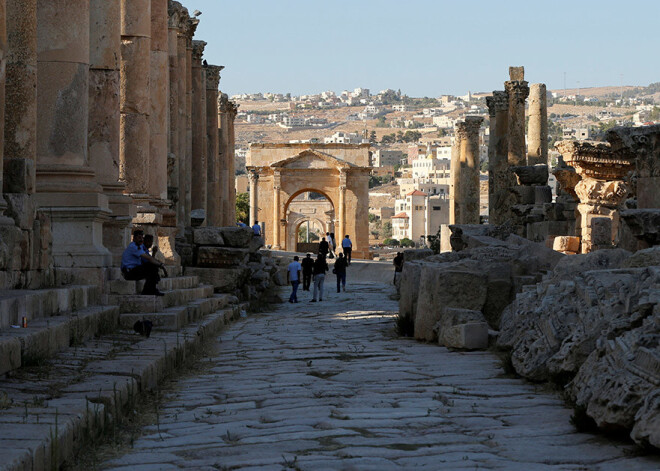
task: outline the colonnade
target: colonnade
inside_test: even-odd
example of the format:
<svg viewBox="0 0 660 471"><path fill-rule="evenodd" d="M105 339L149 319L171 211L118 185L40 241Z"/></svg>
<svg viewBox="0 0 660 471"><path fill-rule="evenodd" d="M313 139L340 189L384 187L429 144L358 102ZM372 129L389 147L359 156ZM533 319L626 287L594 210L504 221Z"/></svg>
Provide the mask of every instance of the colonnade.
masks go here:
<svg viewBox="0 0 660 471"><path fill-rule="evenodd" d="M0 0L0 136L4 136L0 152L0 273L0 286L35 286L49 282L72 281L94 269L116 266L134 228L139 227L157 236L167 263L178 264L174 241L191 223L191 211L201 210L207 225L233 225L235 199L233 180L233 123L237 107L218 91L221 66L207 65L203 58L205 42L193 40L198 23L179 2L168 0Z"/></svg>

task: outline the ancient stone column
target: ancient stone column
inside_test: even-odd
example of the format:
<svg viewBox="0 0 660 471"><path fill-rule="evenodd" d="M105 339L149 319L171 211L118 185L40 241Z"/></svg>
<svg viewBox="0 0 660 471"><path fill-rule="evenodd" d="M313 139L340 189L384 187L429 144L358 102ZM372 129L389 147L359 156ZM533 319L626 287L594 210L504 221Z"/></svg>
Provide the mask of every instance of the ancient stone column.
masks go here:
<svg viewBox="0 0 660 471"><path fill-rule="evenodd" d="M505 91L494 91L489 104L489 110L491 114L491 132L489 142L489 160L489 224L500 225L506 221L506 215L510 212L509 188L512 184L508 170L508 98Z"/></svg>
<svg viewBox="0 0 660 471"><path fill-rule="evenodd" d="M170 1L168 5L168 12L169 16L168 27L168 47L169 69L169 130L168 153L168 171L167 176L168 198L176 208L179 197L179 94L179 86L180 72L178 54L178 40L181 17L183 13L183 8L179 2Z"/></svg>
<svg viewBox="0 0 660 471"><path fill-rule="evenodd" d="M254 224L254 222L258 220L258 186L259 174L255 171L248 171L248 177L250 188L250 203L249 224Z"/></svg>
<svg viewBox="0 0 660 471"><path fill-rule="evenodd" d="M548 135L547 112L547 96L545 84L534 84L530 85L529 102L528 144L528 165L544 164L548 164Z"/></svg>
<svg viewBox="0 0 660 471"><path fill-rule="evenodd" d="M229 100L226 94L221 93L219 99L219 143L221 160L221 197L223 217L222 225L233 225L235 222L235 196L234 173L234 120L237 108L235 104Z"/></svg>
<svg viewBox="0 0 660 471"><path fill-rule="evenodd" d="M460 175L461 181L460 186L461 224L479 224L480 220L480 194L479 171L480 163L479 140L479 131L484 118L477 116L467 116L464 123L459 123L459 132L465 132L461 148L462 153L460 158L462 171Z"/></svg>
<svg viewBox="0 0 660 471"><path fill-rule="evenodd" d="M219 226L221 221L220 214L220 169L219 154L218 131L218 120L217 103L219 91L220 71L224 68L221 66L208 65L204 66L206 74L205 78L206 90L206 104L205 111L206 115L207 171L207 190L206 205L207 225L212 226Z"/></svg>
<svg viewBox="0 0 660 471"><path fill-rule="evenodd" d="M339 205L337 217L338 223L339 235L335 237L340 245L346 234L346 201L347 179L347 175L345 170L341 170L339 177Z"/></svg>
<svg viewBox="0 0 660 471"><path fill-rule="evenodd" d="M186 138L187 120L186 109L187 97L186 93L187 85L186 46L189 22L188 10L182 7L179 16L180 22L177 37L177 53L178 71L177 92L178 118L177 123L178 139L178 149L177 153L178 169L178 186L177 217L177 224L179 228L179 235L183 234L185 226L190 224L186 216L186 178L189 172L186 159L187 152L186 147Z"/></svg>
<svg viewBox="0 0 660 471"><path fill-rule="evenodd" d="M188 171L185 176L185 203L186 225L191 225L190 216L192 208L192 160L193 156L192 141L193 130L192 129L193 118L192 105L192 75L193 39L199 20L191 18L188 23L188 28L186 38L186 106L185 110L186 118L186 167Z"/></svg>
<svg viewBox="0 0 660 471"><path fill-rule="evenodd" d="M89 81L90 53L90 0L37 0L37 58L38 62L37 83L37 201L44 210L51 214L54 264L58 267L75 267L74 276L83 273L77 269L108 266L111 255L102 242L102 221L109 216L108 200L95 180L95 172L89 167L88 156Z"/></svg>
<svg viewBox="0 0 660 471"><path fill-rule="evenodd" d="M192 120L193 124L192 145L192 179L194 183L191 188L191 210L204 210L206 222L208 221L207 202L207 172L206 113L206 82L204 70L202 66L202 56L206 43L202 41L193 41L192 70Z"/></svg>
<svg viewBox="0 0 660 471"><path fill-rule="evenodd" d="M524 79L524 69L521 67L510 67L510 81L505 82L505 88L509 99L508 122L508 163L512 166L526 166L525 122L525 100L529 93L529 88L527 83Z"/></svg>
<svg viewBox="0 0 660 471"><path fill-rule="evenodd" d="M169 79L168 19L168 0L151 0L150 87L150 108L149 112L150 134L149 167L149 179L148 192L151 197L151 203L162 211L168 204L164 201L168 199L167 188L168 140L168 120L170 84Z"/></svg>
<svg viewBox="0 0 660 471"><path fill-rule="evenodd" d="M280 243L280 234L281 218L280 201L281 179L280 171L275 170L273 177L273 230L273 249L278 250L281 248ZM255 221L253 221L247 224L249 225Z"/></svg>
<svg viewBox="0 0 660 471"><path fill-rule="evenodd" d="M126 192L131 195L138 205L138 213L133 222L154 235L161 220L156 208L151 205L150 184L150 149L151 145L150 128L151 96L150 85L151 63L151 0L121 0L121 70L120 93L121 97L120 142L120 179L126 183Z"/></svg>
<svg viewBox="0 0 660 471"><path fill-rule="evenodd" d="M8 0L6 4L6 14L7 42L0 38L3 45L3 57L6 57L6 79L4 109L4 173L12 178L4 182L4 188L1 192L25 195L33 194L35 190L35 173L37 110L37 25L36 0ZM0 193L0 206L4 203ZM2 188L2 176L0 176L0 188Z"/></svg>
<svg viewBox="0 0 660 471"><path fill-rule="evenodd" d="M449 207L450 211L449 216L449 224L458 224L460 220L460 210L459 201L460 197L461 167L460 161L461 147L461 136L455 127L454 138L451 151L450 172L450 182Z"/></svg>
<svg viewBox="0 0 660 471"><path fill-rule="evenodd" d="M579 227L581 238L581 252L586 253L596 249L603 245L602 234L595 241L592 235L592 221L597 218L606 217L612 220L612 224L607 226L611 232L610 242L616 242L620 221L620 207L629 191L624 179L628 173L635 166L635 155L627 151L613 152L610 143L582 141L562 141L556 144L556 148L561 154L566 164L572 166L582 178L575 186L574 191L579 199L578 210L580 214ZM599 227L606 226L599 221Z"/></svg>
<svg viewBox="0 0 660 471"><path fill-rule="evenodd" d="M131 197L123 194L126 188L125 182L120 180L120 83L121 13L120 2L103 0L90 0L90 35L89 112L88 147L90 165L94 168L97 178L107 196L112 214L103 224L103 244L112 252L114 264L119 264L123 251L131 239L131 222L136 214L136 208Z"/></svg>

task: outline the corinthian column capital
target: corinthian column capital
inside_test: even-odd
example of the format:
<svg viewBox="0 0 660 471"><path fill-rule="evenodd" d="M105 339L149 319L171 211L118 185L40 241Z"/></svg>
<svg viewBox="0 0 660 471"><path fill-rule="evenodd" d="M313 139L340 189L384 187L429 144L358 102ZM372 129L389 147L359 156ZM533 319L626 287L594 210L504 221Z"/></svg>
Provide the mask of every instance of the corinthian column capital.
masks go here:
<svg viewBox="0 0 660 471"><path fill-rule="evenodd" d="M218 91L219 84L220 78L220 73L224 68L224 66L206 65L205 64L204 68L206 72L206 89L211 90Z"/></svg>
<svg viewBox="0 0 660 471"><path fill-rule="evenodd" d="M529 89L528 82L523 80L524 81L509 81L505 82L505 89L508 95L509 99L513 102L519 103L523 103L529 94Z"/></svg>

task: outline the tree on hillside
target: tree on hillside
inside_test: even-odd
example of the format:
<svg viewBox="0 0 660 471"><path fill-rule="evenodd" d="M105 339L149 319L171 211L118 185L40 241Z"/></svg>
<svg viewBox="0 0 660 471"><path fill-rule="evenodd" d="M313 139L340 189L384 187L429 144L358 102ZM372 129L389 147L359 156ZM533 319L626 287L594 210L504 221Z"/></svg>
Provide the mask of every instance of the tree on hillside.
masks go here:
<svg viewBox="0 0 660 471"><path fill-rule="evenodd" d="M369 142L372 144L376 144L377 142L377 136L375 131L371 131L369 135Z"/></svg>
<svg viewBox="0 0 660 471"><path fill-rule="evenodd" d="M252 221L248 222L250 206L249 208L249 193L245 192L246 193L238 193L236 196L236 222L241 221L248 223L249 226Z"/></svg>

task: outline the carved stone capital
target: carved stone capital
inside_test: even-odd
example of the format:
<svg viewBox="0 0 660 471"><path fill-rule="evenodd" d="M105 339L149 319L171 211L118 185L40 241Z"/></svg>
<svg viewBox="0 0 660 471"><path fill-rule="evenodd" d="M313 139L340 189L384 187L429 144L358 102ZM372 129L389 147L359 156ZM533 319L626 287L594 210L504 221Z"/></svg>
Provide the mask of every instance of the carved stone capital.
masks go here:
<svg viewBox="0 0 660 471"><path fill-rule="evenodd" d="M188 12L186 8L182 6L181 2L170 0L168 4L168 27L172 29L181 29L183 24L184 18L188 16Z"/></svg>
<svg viewBox="0 0 660 471"><path fill-rule="evenodd" d="M598 205L617 209L624 200L628 193L628 187L622 180L606 181L598 180L587 177L578 182L575 187L575 192L577 196L582 204Z"/></svg>
<svg viewBox="0 0 660 471"><path fill-rule="evenodd" d="M256 171L252 170L253 171L249 171L247 175L248 176L248 180L252 183L256 183L259 179L259 175Z"/></svg>
<svg viewBox="0 0 660 471"><path fill-rule="evenodd" d="M236 116L238 110L238 106L234 102L229 100L227 94L221 93L218 98L218 111L221 113L225 113L229 114L232 119Z"/></svg>
<svg viewBox="0 0 660 471"><path fill-rule="evenodd" d="M613 154L625 157L634 155L636 163L636 171L638 177L660 177L660 125L652 125L654 126L630 127L616 127L608 131L606 138L611 145Z"/></svg>
<svg viewBox="0 0 660 471"><path fill-rule="evenodd" d="M479 116L467 116L464 121L458 122L456 125L456 137L460 139L468 139L473 137L478 136L479 130L483 121L483 118Z"/></svg>
<svg viewBox="0 0 660 471"><path fill-rule="evenodd" d="M489 112L489 117L494 118L496 114L495 106L494 97L488 95L485 99Z"/></svg>
<svg viewBox="0 0 660 471"><path fill-rule="evenodd" d="M206 65L204 68L206 72L206 89L209 90L218 91L219 84L220 78L220 73L224 68L224 66Z"/></svg>
<svg viewBox="0 0 660 471"><path fill-rule="evenodd" d="M506 81L505 84L505 89L508 95L510 102L519 104L524 102L529 94L529 87L527 81Z"/></svg>
<svg viewBox="0 0 660 471"><path fill-rule="evenodd" d="M561 141L555 144L555 148L562 154L563 159L566 164L574 168L578 174L584 177L589 177L600 180L623 180L635 164L635 156L630 152L613 152L612 148L609 143L590 141Z"/></svg>
<svg viewBox="0 0 660 471"><path fill-rule="evenodd" d="M508 105L509 99L507 91L493 91L493 100L496 112L504 111L508 110Z"/></svg>
<svg viewBox="0 0 660 471"><path fill-rule="evenodd" d="M208 44L204 41L198 40L194 40L192 43L193 52L192 56L193 62L197 63L201 63L205 47Z"/></svg>

